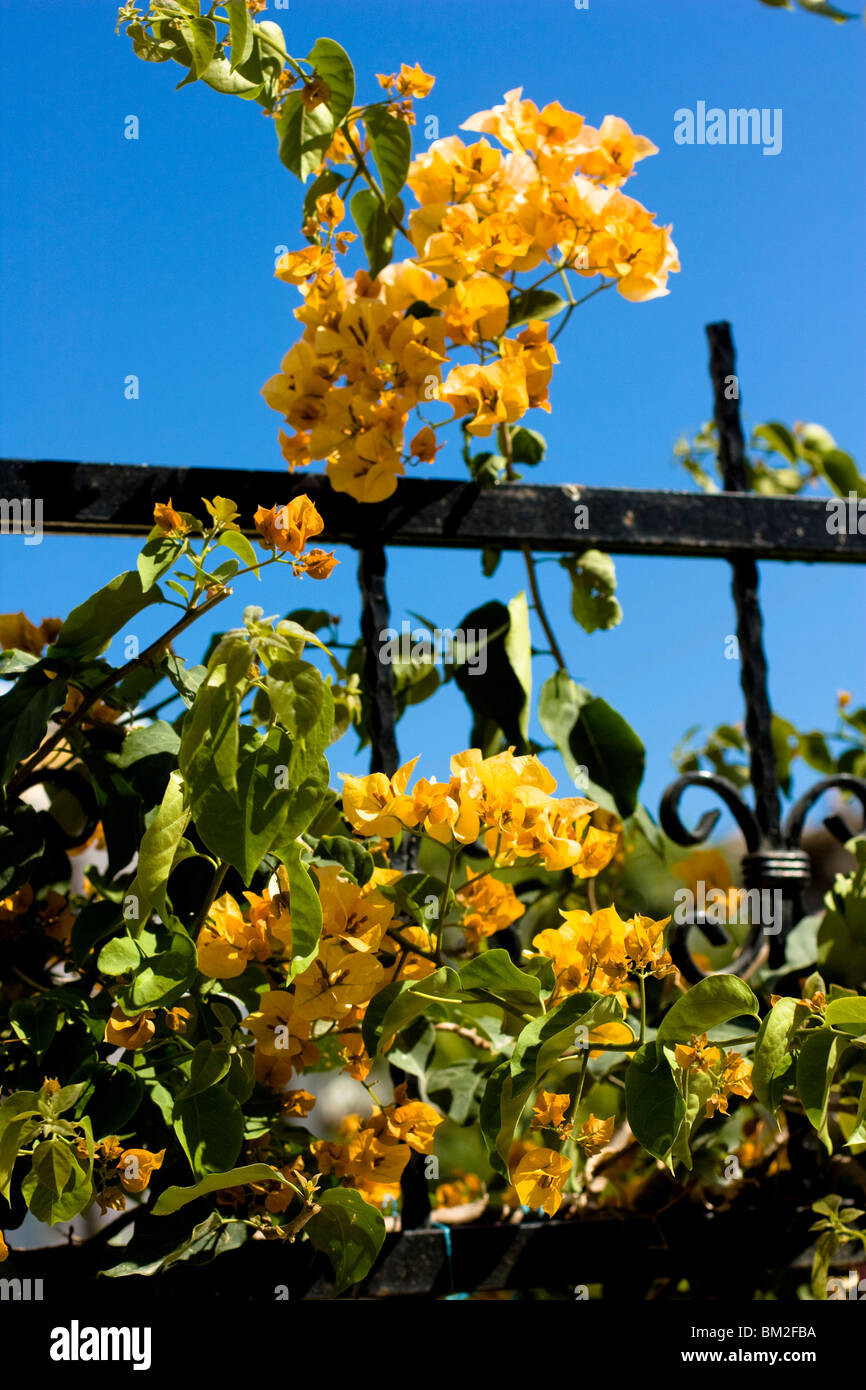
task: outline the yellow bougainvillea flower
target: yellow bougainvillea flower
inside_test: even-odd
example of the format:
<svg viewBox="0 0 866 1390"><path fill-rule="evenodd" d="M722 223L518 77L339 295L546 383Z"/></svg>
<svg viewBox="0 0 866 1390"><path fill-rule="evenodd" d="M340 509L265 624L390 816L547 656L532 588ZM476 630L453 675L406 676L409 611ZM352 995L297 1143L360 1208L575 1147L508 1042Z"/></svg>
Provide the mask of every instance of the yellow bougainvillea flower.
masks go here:
<svg viewBox="0 0 866 1390"><path fill-rule="evenodd" d="M310 1041L311 1023L297 1011L295 997L289 991L269 990L260 994L260 1008L243 1019L241 1026L252 1032L256 1041L256 1057L257 1065L259 1054L285 1064L285 1070L302 1072L306 1066L314 1064L319 1055L317 1047Z"/></svg>
<svg viewBox="0 0 866 1390"><path fill-rule="evenodd" d="M238 904L230 894L226 893L213 904L197 938L198 969L209 978L226 979L234 978L242 974L250 960L265 960L277 952L266 933L264 925L258 920L246 921Z"/></svg>
<svg viewBox="0 0 866 1390"><path fill-rule="evenodd" d="M532 1149L522 1157L511 1173L511 1180L521 1205L541 1210L551 1216L555 1214L562 1202L562 1189L571 1171L572 1165L569 1159L557 1151L542 1147Z"/></svg>
<svg viewBox="0 0 866 1390"><path fill-rule="evenodd" d="M380 835L390 839L398 835L409 822L403 819L412 812L411 798L406 795L406 786L419 758L415 758L402 766L390 779L384 773L376 773L360 778L343 774L343 814L355 832L364 836Z"/></svg>
<svg viewBox="0 0 866 1390"><path fill-rule="evenodd" d="M689 1045L679 1044L675 1045L675 1058L678 1066L685 1070L695 1068L706 1074L715 1068L721 1061L722 1055L718 1048L710 1044L706 1033L699 1035L692 1035Z"/></svg>
<svg viewBox="0 0 866 1390"><path fill-rule="evenodd" d="M278 438L282 455L288 464L290 473L294 472L295 468L307 466L312 461L312 454L310 448L310 434L305 431L299 431L290 437L281 429L278 433Z"/></svg>
<svg viewBox="0 0 866 1390"><path fill-rule="evenodd" d="M627 920L624 941L628 969L634 973L651 973L656 979L674 973L675 967L664 945L664 931L670 921L670 917L655 921L648 917L638 914Z"/></svg>
<svg viewBox="0 0 866 1390"><path fill-rule="evenodd" d="M43 619L39 627L34 626L21 610L16 614L0 614L0 649L7 650L16 649L35 656L40 656L46 644L55 642L63 621L59 619Z"/></svg>
<svg viewBox="0 0 866 1390"><path fill-rule="evenodd" d="M418 1153L432 1154L435 1129L445 1121L432 1106L418 1100L409 1100L406 1082L396 1087L394 1104L385 1107L371 1117L370 1126L377 1135L395 1142L406 1143Z"/></svg>
<svg viewBox="0 0 866 1390"><path fill-rule="evenodd" d="M6 1261L9 1255L9 1247L5 1241L3 1232L0 1230L0 1264Z"/></svg>
<svg viewBox="0 0 866 1390"><path fill-rule="evenodd" d="M438 1185L434 1194L434 1203L436 1207L453 1207L467 1204L484 1196L485 1189L481 1178L476 1174L467 1172L455 1167L447 1181Z"/></svg>
<svg viewBox="0 0 866 1390"><path fill-rule="evenodd" d="M167 504L157 503L154 507L154 521L156 526L167 533L180 536L189 532L189 526L182 517L174 508L170 497Z"/></svg>
<svg viewBox="0 0 866 1390"><path fill-rule="evenodd" d="M323 938L335 938L348 948L362 952L376 952L394 916L393 904L369 884L360 887L335 865L325 865L316 867L323 918Z"/></svg>
<svg viewBox="0 0 866 1390"><path fill-rule="evenodd" d="M118 1165L118 1174L121 1185L128 1193L139 1193L147 1189L152 1173L161 1168L165 1154L165 1148L155 1154L143 1149L132 1148L124 1150L121 1154Z"/></svg>
<svg viewBox="0 0 866 1390"><path fill-rule="evenodd" d="M575 1140L582 1148L587 1158L602 1151L610 1141L614 1133L615 1118L611 1116L605 1119L600 1119L590 1113L588 1119L578 1130L575 1135Z"/></svg>
<svg viewBox="0 0 866 1390"><path fill-rule="evenodd" d="M457 901L466 911L460 924L465 936L467 950L477 951L481 940L507 928L524 914L526 908L518 899L512 885L501 882L490 874L477 875L467 867L467 881L456 893Z"/></svg>
<svg viewBox="0 0 866 1390"><path fill-rule="evenodd" d="M166 1011L165 1022L170 1031L182 1035L188 1031L192 1017L190 1011L180 1006L176 1005Z"/></svg>
<svg viewBox="0 0 866 1390"><path fill-rule="evenodd" d="M399 96L421 98L426 97L432 89L435 82L435 77L423 72L418 63L411 67L403 62L398 74L385 75L376 73L380 86L386 91L394 90Z"/></svg>
<svg viewBox="0 0 866 1390"><path fill-rule="evenodd" d="M424 425L415 435L410 442L410 454L423 462L431 463L435 459L436 453L444 446L436 444L436 434L430 425Z"/></svg>
<svg viewBox="0 0 866 1390"><path fill-rule="evenodd" d="M717 1088L706 1103L706 1116L710 1117L717 1111L728 1114L728 1097L733 1094L747 1099L752 1093L751 1075L752 1071L752 1064L733 1051L728 1051L725 1055Z"/></svg>
<svg viewBox="0 0 866 1390"><path fill-rule="evenodd" d="M338 225L343 220L345 213L345 206L336 192L321 195L316 201L315 206L316 218L319 222L331 227Z"/></svg>
<svg viewBox="0 0 866 1390"><path fill-rule="evenodd" d="M294 252L285 253L278 259L275 269L275 277L289 284L300 285L309 279L335 268L333 254L329 249L313 245Z"/></svg>
<svg viewBox="0 0 866 1390"><path fill-rule="evenodd" d="M317 958L309 968L297 976L295 983L295 1006L299 1016L312 1022L325 1019L339 1022L352 1007L368 1003L383 983L384 969L380 961L370 952L365 953L344 945L341 940L325 939L321 944Z"/></svg>
<svg viewBox="0 0 866 1390"><path fill-rule="evenodd" d="M292 1117L305 1118L316 1105L316 1097L308 1091L302 1090L291 1090L286 1093L283 1102L283 1112L285 1116Z"/></svg>
<svg viewBox="0 0 866 1390"><path fill-rule="evenodd" d="M104 1041L131 1051L136 1050L144 1046L151 1040L155 1033L154 1012L146 1010L133 1017L128 1017L119 1006L115 1006L106 1023Z"/></svg>
<svg viewBox="0 0 866 1390"><path fill-rule="evenodd" d="M329 577L336 565L340 563L336 558L334 553L314 548L307 552L295 567L295 573L303 573L315 580L324 580Z"/></svg>
<svg viewBox="0 0 866 1390"><path fill-rule="evenodd" d="M0 923L13 921L18 917L24 914L32 904L34 896L33 889L30 884L26 884L13 893L0 900Z"/></svg>
<svg viewBox="0 0 866 1390"><path fill-rule="evenodd" d="M541 1090L538 1094L534 1103L532 1129L549 1128L559 1130L563 1125L565 1117L571 1103L571 1097L566 1093L555 1093Z"/></svg>
<svg viewBox="0 0 866 1390"><path fill-rule="evenodd" d="M306 545L309 538L318 534L324 529L324 523L316 507L306 495L302 494L283 507L266 509L260 505L254 516L256 528L266 546L299 556Z"/></svg>

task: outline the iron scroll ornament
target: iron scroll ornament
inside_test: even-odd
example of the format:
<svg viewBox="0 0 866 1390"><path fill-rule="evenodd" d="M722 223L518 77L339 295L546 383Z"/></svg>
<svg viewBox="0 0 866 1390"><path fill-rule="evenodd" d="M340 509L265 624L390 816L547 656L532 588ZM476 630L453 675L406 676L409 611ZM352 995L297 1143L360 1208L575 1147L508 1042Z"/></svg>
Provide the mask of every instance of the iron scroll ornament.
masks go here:
<svg viewBox="0 0 866 1390"><path fill-rule="evenodd" d="M770 934L759 912L737 954L725 971L743 977L752 969L770 942L770 966L783 964L785 937L800 918L803 888L811 881L810 860L801 843L807 814L827 791L834 789L848 793L859 802L863 817L861 831L851 831L840 815L825 817L825 827L840 844L866 829L866 780L850 774L839 774L819 780L792 806L781 829L778 844L768 842L762 835L755 813L732 782L711 772L684 773L665 790L660 803L659 823L665 834L676 843L690 848L706 842L721 816L719 808L704 812L693 831L685 825L678 811L683 794L692 786L715 792L730 810L744 838L747 851L741 860L745 889L778 890L782 896L782 921ZM714 972L704 971L694 960L686 942L690 926L698 926L711 945L726 945L731 939L722 926L695 913L687 923L673 923L670 942L671 957L686 979L694 983Z"/></svg>

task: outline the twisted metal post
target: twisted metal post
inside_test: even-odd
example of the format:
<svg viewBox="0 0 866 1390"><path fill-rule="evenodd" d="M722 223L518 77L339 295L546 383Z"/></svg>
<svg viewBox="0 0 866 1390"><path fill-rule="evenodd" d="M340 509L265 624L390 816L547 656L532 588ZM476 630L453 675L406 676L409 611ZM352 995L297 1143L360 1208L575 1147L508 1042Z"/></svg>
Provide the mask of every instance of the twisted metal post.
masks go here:
<svg viewBox="0 0 866 1390"><path fill-rule="evenodd" d="M674 781L661 797L660 825L675 843L693 846L706 841L719 819L719 810L704 814L694 831L687 830L678 813L679 802L687 787L700 785L716 792L730 808L747 842L742 867L746 890L759 889L761 909L752 917L749 934L728 970L741 975L752 969L769 941L769 965L775 969L784 963L786 936L802 914L802 894L811 877L809 856L800 848L806 814L825 791L835 787L850 792L860 800L866 822L866 781L846 774L821 780L794 805L783 827L774 747L757 564L752 556L736 550L730 559L738 642L754 808L749 807L738 790L728 779L707 773L688 774ZM726 492L747 493L746 451L740 415L740 393L730 323L724 322L707 325L720 465ZM684 975L693 982L705 976L686 949L685 933L673 935L671 954ZM771 930L763 919L764 891L781 894L781 922L773 913ZM723 944L727 935L716 925L696 917L689 925L698 925L712 944ZM846 840L850 832L839 816L827 817L824 824L837 839Z"/></svg>

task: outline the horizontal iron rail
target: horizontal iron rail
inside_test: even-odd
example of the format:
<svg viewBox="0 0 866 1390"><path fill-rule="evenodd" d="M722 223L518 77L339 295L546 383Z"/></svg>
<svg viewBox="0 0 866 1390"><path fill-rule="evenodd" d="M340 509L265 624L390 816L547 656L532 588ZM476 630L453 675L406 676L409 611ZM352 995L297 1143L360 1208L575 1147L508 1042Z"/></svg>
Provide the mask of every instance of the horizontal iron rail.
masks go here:
<svg viewBox="0 0 866 1390"><path fill-rule="evenodd" d="M759 559L817 562L866 562L866 535L851 527L838 534L831 529L825 500L769 497L743 493L711 494L595 487L511 484L484 490L469 482L411 477L401 480L394 496L378 504L361 504L331 488L325 476L277 471L5 459L0 460L0 501L42 502L42 527L47 533L143 535L152 527L153 503L171 499L178 510L200 513L202 496L231 495L246 520L260 503L270 507L305 491L315 502L326 524L322 542L473 549L492 546L508 550L579 551L592 546L612 553L727 558L737 555Z"/></svg>

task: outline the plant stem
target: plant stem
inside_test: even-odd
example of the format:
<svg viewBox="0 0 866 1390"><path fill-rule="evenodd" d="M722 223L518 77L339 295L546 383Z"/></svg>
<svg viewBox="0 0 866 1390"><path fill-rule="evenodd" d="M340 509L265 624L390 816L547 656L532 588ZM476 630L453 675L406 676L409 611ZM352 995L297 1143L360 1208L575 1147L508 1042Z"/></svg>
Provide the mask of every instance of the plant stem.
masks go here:
<svg viewBox="0 0 866 1390"><path fill-rule="evenodd" d="M36 766L66 738L67 734L81 722L88 711L128 675L142 665L152 665L155 658L162 655L165 648L192 623L230 595L231 590L227 589L210 598L200 606L189 610L178 622L137 657L111 672L100 684L84 697L81 704L62 722L51 736L45 740L31 757L21 765L8 784L7 793L12 794Z"/></svg>
<svg viewBox="0 0 866 1390"><path fill-rule="evenodd" d="M503 423L498 426L497 433L497 439L506 464L506 481L515 481L512 441L510 428L507 423Z"/></svg>
<svg viewBox="0 0 866 1390"><path fill-rule="evenodd" d="M642 973L639 978L640 990L640 999L641 1009L640 1018L639 1047L644 1045L645 1040L646 1018L646 1004L645 977Z"/></svg>
<svg viewBox="0 0 866 1390"><path fill-rule="evenodd" d="M531 592L535 609L543 628L549 644L551 652L559 670L566 671L566 664L543 605L538 584L533 555L529 544L522 547Z"/></svg>
<svg viewBox="0 0 866 1390"><path fill-rule="evenodd" d="M448 901L453 880L456 863L459 853L459 843L454 839L450 848L448 869L440 905L440 910L436 949L436 962L441 964L442 954L442 949Z"/></svg>

